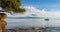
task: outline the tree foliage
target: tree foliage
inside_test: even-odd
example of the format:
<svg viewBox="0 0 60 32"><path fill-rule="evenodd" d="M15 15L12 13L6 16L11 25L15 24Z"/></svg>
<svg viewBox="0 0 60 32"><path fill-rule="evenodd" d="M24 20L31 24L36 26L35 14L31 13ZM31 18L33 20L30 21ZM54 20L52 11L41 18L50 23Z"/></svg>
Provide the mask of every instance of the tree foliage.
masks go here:
<svg viewBox="0 0 60 32"><path fill-rule="evenodd" d="M25 9L19 8L21 7L21 3L20 0L0 0L0 6L6 11L12 12L19 13L25 12Z"/></svg>

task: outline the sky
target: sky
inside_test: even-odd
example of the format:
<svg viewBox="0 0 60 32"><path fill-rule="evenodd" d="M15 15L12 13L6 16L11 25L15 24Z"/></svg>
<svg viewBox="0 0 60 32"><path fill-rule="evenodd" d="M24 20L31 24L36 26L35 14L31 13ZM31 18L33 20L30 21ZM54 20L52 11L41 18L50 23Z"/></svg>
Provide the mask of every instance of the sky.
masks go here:
<svg viewBox="0 0 60 32"><path fill-rule="evenodd" d="M60 11L60 0L21 0L22 6L33 6L37 8L38 9L44 9L44 8L49 11Z"/></svg>
<svg viewBox="0 0 60 32"><path fill-rule="evenodd" d="M60 0L21 0L21 7L25 8L26 10L27 11L23 14L19 14L15 15L17 14L11 15L9 13L5 13L10 17L43 17L56 18L60 18ZM1 7L0 9L1 11Z"/></svg>
<svg viewBox="0 0 60 32"><path fill-rule="evenodd" d="M56 18L60 18L60 14L59 16L60 12L60 0L21 0L22 6L26 8L27 12L28 11L28 8L32 13L29 14L33 14L31 16L44 17L51 17ZM28 14L29 13L27 13L27 14Z"/></svg>
<svg viewBox="0 0 60 32"><path fill-rule="evenodd" d="M60 0L21 0L21 6L26 9L26 12L23 14L18 14L14 16L15 18L15 16L20 17L42 17L55 18L60 18ZM9 16L10 16L10 15L9 14Z"/></svg>

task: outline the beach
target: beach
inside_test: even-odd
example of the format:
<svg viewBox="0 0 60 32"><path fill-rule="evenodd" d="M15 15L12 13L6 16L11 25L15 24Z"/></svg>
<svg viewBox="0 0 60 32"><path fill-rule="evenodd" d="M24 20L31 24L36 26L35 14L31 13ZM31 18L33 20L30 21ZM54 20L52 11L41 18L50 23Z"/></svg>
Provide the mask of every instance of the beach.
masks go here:
<svg viewBox="0 0 60 32"><path fill-rule="evenodd" d="M49 28L39 30L37 29L38 30L30 29L6 29L5 32L60 32L60 27L47 27Z"/></svg>
<svg viewBox="0 0 60 32"><path fill-rule="evenodd" d="M46 30L44 29L33 29L35 28L29 29L23 29L19 28L21 29L6 29L5 32L44 32Z"/></svg>

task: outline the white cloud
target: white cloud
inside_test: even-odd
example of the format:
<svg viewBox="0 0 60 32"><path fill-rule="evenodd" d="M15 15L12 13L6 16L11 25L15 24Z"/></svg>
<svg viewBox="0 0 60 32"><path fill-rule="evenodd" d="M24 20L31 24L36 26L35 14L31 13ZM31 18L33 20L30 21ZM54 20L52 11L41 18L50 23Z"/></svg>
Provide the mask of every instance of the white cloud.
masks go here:
<svg viewBox="0 0 60 32"><path fill-rule="evenodd" d="M33 13L37 15L37 17L52 17L57 18L58 17L59 19L60 15L60 12L58 11L45 11L45 9L40 10L35 8L36 7L28 6L23 7L28 11L27 15L28 13L33 14Z"/></svg>
<svg viewBox="0 0 60 32"><path fill-rule="evenodd" d="M32 6L24 6L24 7L26 10L27 11L23 14L16 14L18 15L14 14L14 16L9 14L10 13L5 13L10 17L28 17L26 16L35 17L49 17L53 18L51 17L55 18L59 18L60 16L60 12L58 11L45 11L45 9L40 10ZM36 13L36 16L32 16L33 13L35 15ZM0 9L1 11L1 7Z"/></svg>

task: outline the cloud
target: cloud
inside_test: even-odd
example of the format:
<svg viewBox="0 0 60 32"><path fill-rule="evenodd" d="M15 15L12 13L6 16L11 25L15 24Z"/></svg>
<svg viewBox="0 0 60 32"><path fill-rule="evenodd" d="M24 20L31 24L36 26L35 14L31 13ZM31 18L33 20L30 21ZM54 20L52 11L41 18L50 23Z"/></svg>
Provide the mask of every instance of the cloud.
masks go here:
<svg viewBox="0 0 60 32"><path fill-rule="evenodd" d="M24 7L26 10L27 11L23 14L16 14L12 15L8 13L5 13L9 16L7 17L28 17L26 16L31 17L44 17L55 18L59 18L60 16L60 11L47 11L44 9L40 10L32 6L24 6ZM1 11L1 7L0 9Z"/></svg>
<svg viewBox="0 0 60 32"><path fill-rule="evenodd" d="M26 9L27 15L29 12L31 16L31 14L36 14L38 18L38 15L40 18L40 14L44 14L46 12L43 10L39 10L34 7L30 6L25 6L24 8Z"/></svg>
<svg viewBox="0 0 60 32"><path fill-rule="evenodd" d="M53 18L51 17L56 18L58 17L59 19L60 15L59 16L60 12L60 11L47 11L44 9L40 10L32 6L27 6L23 7L26 9L28 15L28 12L31 17L32 15L30 14L35 14L37 18L38 17L50 17Z"/></svg>
<svg viewBox="0 0 60 32"><path fill-rule="evenodd" d="M41 14L45 13L44 9L43 11L42 11L39 10L34 7L28 6L24 6L24 7L26 10L27 11L23 14L19 14L18 12L17 16L15 13L14 16L7 13L6 14L10 17L28 17L26 16L31 17L41 17L37 15L39 15L39 13L41 13ZM42 12L44 12L42 13L40 12Z"/></svg>

